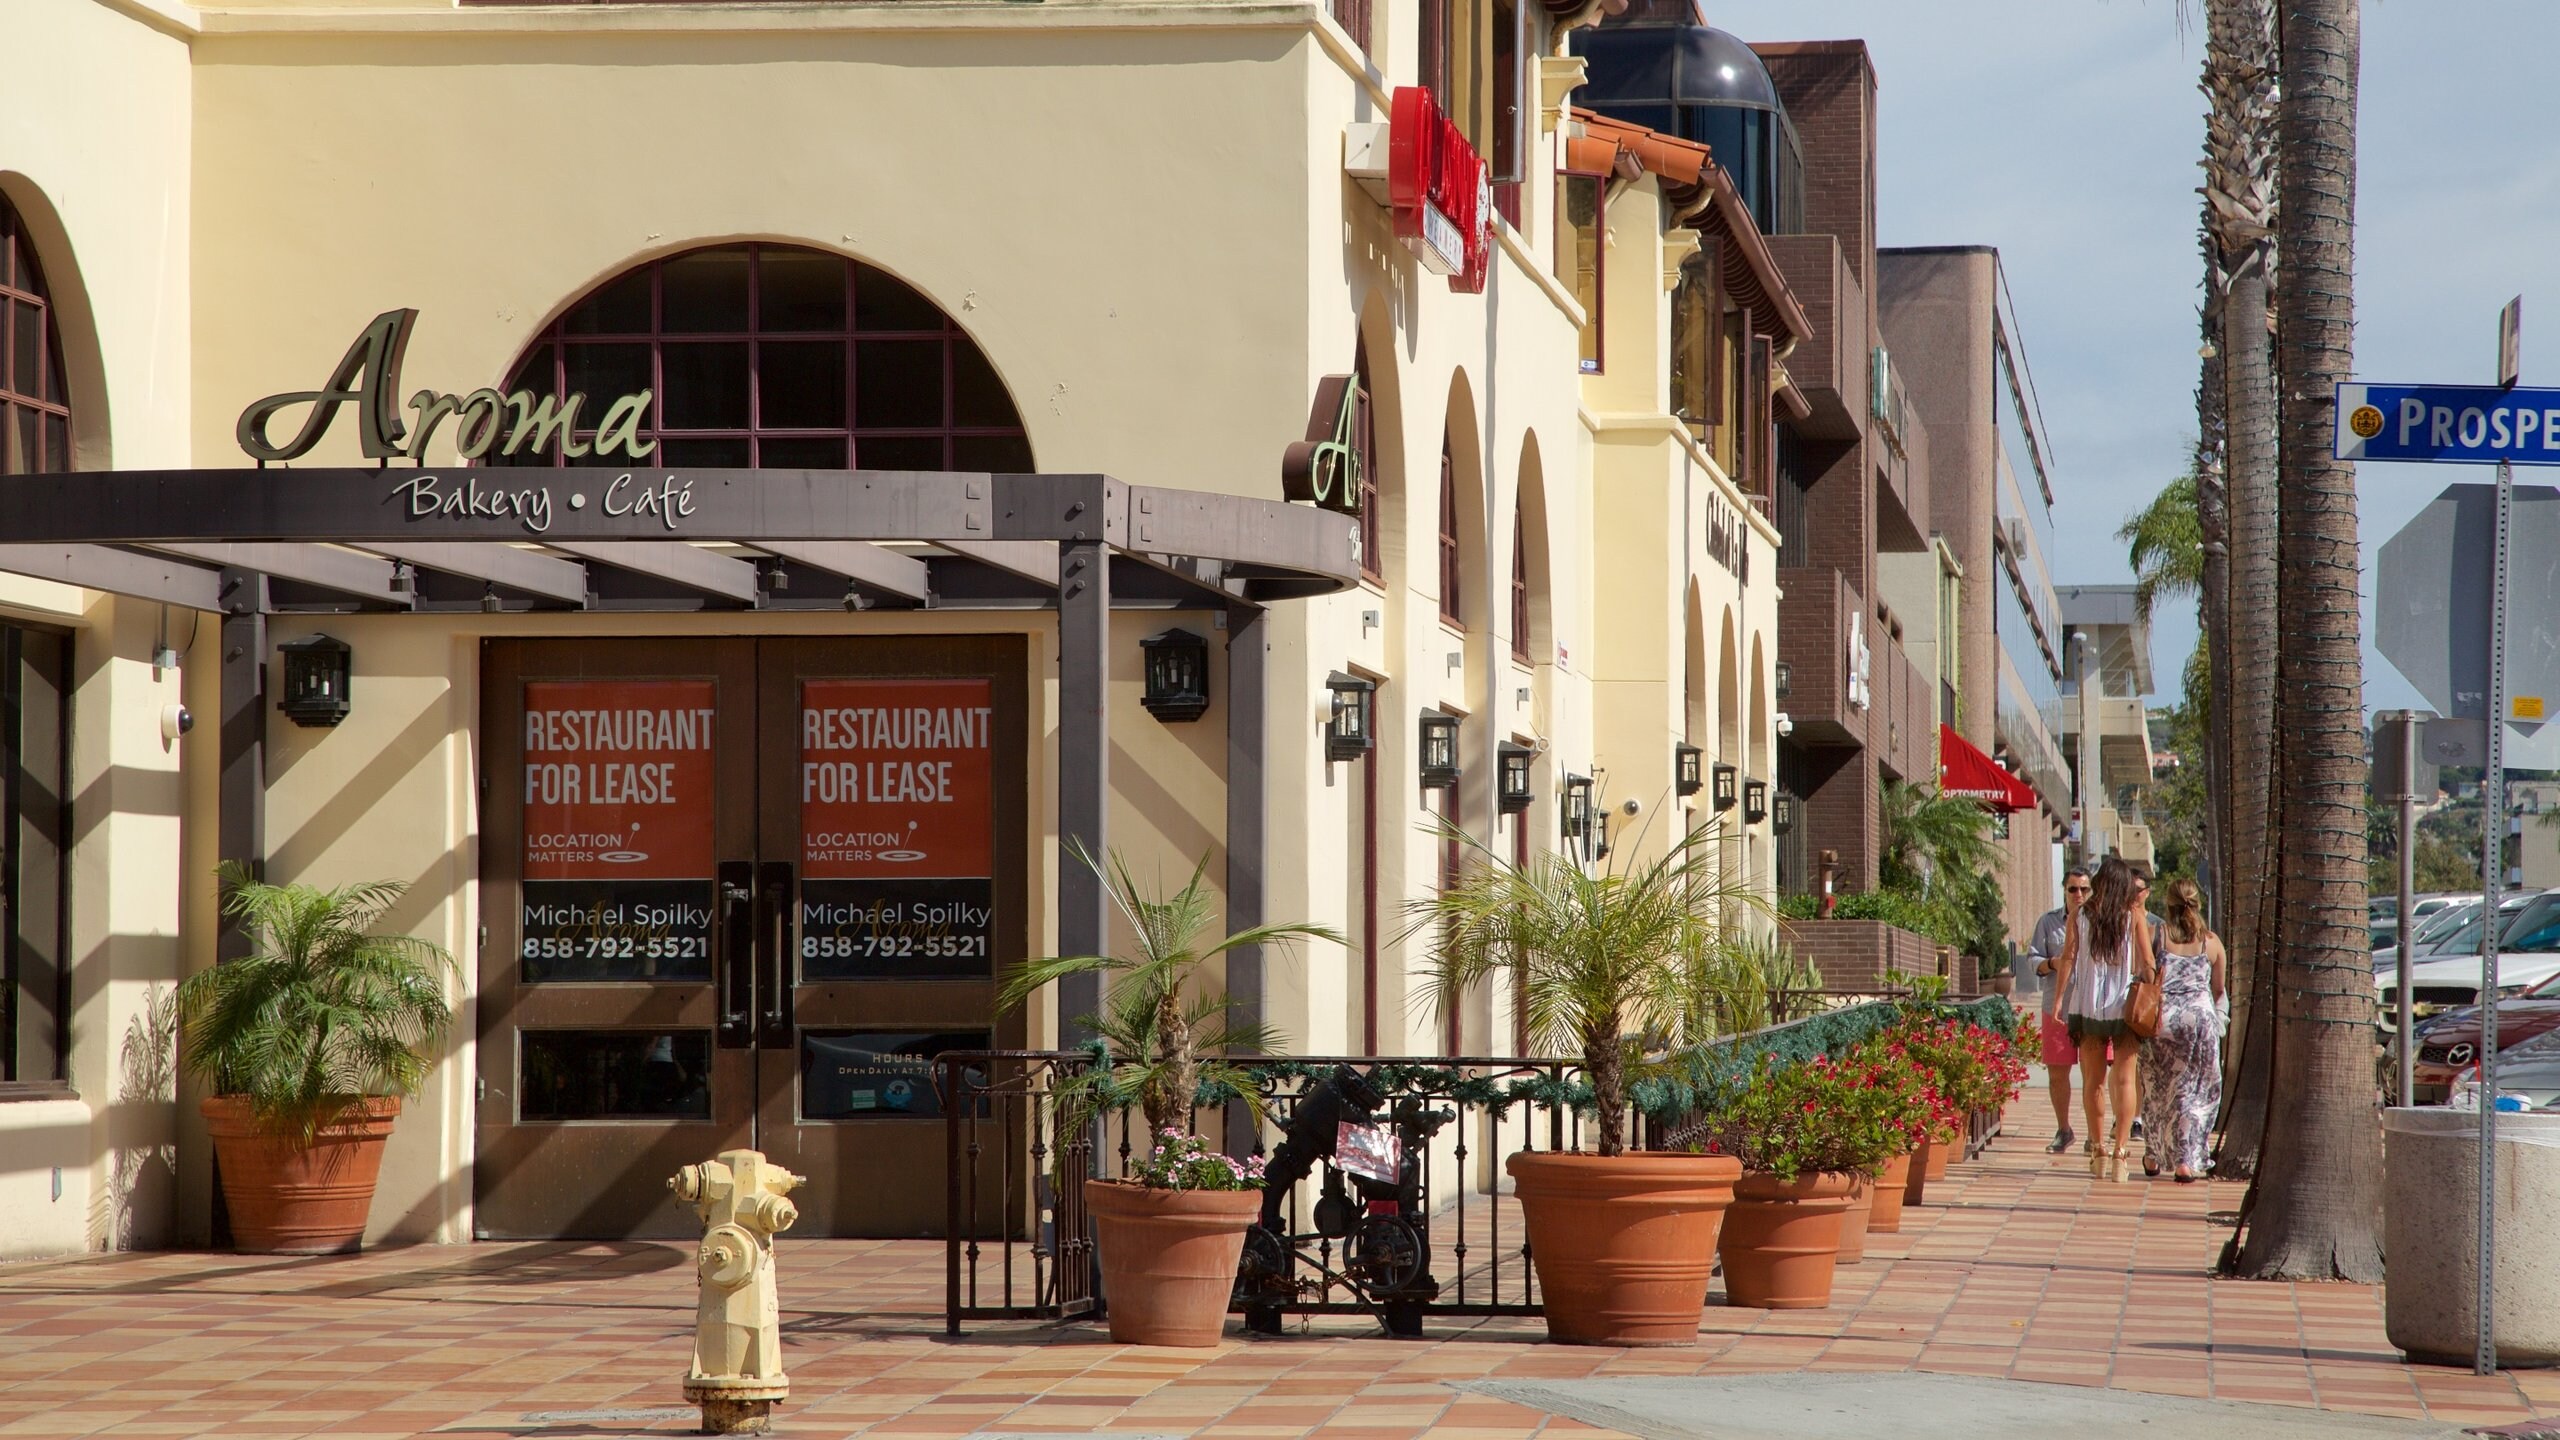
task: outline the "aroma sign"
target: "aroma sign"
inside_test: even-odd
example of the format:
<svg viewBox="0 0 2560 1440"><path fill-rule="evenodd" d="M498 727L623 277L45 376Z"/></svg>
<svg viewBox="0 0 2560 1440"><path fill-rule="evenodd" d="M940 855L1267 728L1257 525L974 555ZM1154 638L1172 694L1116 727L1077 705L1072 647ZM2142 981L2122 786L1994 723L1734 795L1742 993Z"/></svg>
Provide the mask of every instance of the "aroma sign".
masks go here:
<svg viewBox="0 0 2560 1440"><path fill-rule="evenodd" d="M536 399L528 390L505 394L487 387L458 396L422 389L410 397L406 407L417 412L414 435L402 418L398 398L401 365L417 311L403 308L378 315L356 339L322 389L271 395L251 404L239 417L235 437L245 453L262 463L291 461L309 452L325 434L341 404L357 406L361 449L369 460L409 459L422 464L437 427L451 421L457 450L466 461L497 454L511 456L528 446L538 452L554 443L571 459L620 451L636 462L654 451L657 443L637 436L653 395L647 390L614 399L596 423L593 445L577 437L584 394ZM297 405L311 406L295 436L280 444L269 439L268 426L278 412Z"/></svg>

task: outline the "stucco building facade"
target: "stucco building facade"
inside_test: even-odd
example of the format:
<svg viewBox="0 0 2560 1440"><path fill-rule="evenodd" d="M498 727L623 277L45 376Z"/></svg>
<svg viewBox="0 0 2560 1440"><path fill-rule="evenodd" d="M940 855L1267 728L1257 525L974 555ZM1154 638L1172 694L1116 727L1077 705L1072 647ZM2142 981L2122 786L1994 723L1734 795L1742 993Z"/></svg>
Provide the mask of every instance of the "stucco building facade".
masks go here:
<svg viewBox="0 0 2560 1440"><path fill-rule="evenodd" d="M1137 551L1105 633L1109 843L1142 875L1205 869L1229 903L1345 936L1229 977L1295 1051L1514 1054L1508 997L1482 993L1445 1018L1422 1003L1404 910L1450 863L1434 815L1505 855L1564 849L1603 864L1597 823L1564 823L1569 799L1612 811L1622 855L1721 822L1731 863L1767 887L1776 866L1770 816L1678 793L1679 746L1765 787L1777 777L1778 541L1767 492L1732 457L1768 453L1775 378L1748 355L1798 345L1807 326L1741 201L1702 150L1577 120L1559 34L1591 14L1488 0L1307 4L588 5L26 0L0 13L0 53L45 57L0 95L0 192L25 269L35 433L0 469L71 487L79 472L245 468L240 417L264 397L320 388L376 317L405 310L401 419L426 429L413 389L455 396L417 466L513 465L531 486L635 505L585 470L608 401L648 392L626 424L663 472L900 472L1105 474L1133 488L1281 500L1283 454L1344 422L1369 484L1352 505L1359 569L1328 592L1238 606L1253 577ZM802 1145L855 1183L932 1189L941 1133L861 1076L947 1048L1055 1043L1072 1020L1051 996L1008 1018L991 1001L1001 964L1068 945L1064 795L1080 782L1060 553L977 545L552 544L532 533L470 554L393 544L0 549L0 613L29 635L12 762L37 775L13 946L10 1066L0 1084L0 1256L204 1240L213 1226L207 1141L174 1063L168 994L217 954L216 860L252 859L274 880L406 882L392 921L454 954L456 1023L392 1140L372 1223L376 1241L674 1231L672 1210L602 1198L728 1141ZM972 813L934 886L901 896L966 918L904 972L816 927L821 905L878 905L880 876L817 848L829 748L951 766ZM617 747L655 748L707 798L622 854L675 867L603 882L538 843L578 803L551 769ZM729 864L786 867L776 980L799 1019L730 1044L699 946ZM1384 174L1407 90L1427 90L1483 170L1481 231L1430 229ZM348 648L351 684L342 724L226 712L225 663L283 692L282 649L324 636ZM1677 406L1675 302L1706 249L1730 284L1702 285L1718 341L1693 352L1757 402L1715 421ZM554 954L546 907L650 902L683 917L632 957ZM586 421L506 455L468 396L589 397ZM1149 643L1178 630L1203 642L1206 712L1164 719L1150 706ZM887 1202L810 1212L836 1233L919 1233L932 1218ZM366 466L356 415L341 414L296 466ZM234 854L244 732L259 741L254 853ZM1338 759L1336 709L1355 693L1373 708L1372 748ZM1456 774L1424 773L1425 715L1457 723ZM850 1054L854 1078L821 1097L809 1077ZM951 715L920 731L827 716ZM1499 758L1527 755L1526 791L1506 797ZM288 406L262 432L279 441L310 413ZM1258 646L1240 697L1231 643Z"/></svg>

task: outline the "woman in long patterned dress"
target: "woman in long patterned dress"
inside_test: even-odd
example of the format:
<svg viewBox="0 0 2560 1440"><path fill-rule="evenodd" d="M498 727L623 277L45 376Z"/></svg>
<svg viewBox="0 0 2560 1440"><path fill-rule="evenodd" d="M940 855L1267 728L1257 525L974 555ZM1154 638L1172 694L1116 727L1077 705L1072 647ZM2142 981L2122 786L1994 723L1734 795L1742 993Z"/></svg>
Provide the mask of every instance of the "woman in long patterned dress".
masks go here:
<svg viewBox="0 0 2560 1440"><path fill-rule="evenodd" d="M2224 1024L2219 1006L2227 985L2225 949L2205 922L2196 885L2183 878L2167 886L2165 942L2161 949L2161 1022L2158 1034L2145 1047L2143 1107L2147 1174L2171 1167L2178 1183L2193 1183L2205 1170L2211 1129L2221 1103L2221 1041Z"/></svg>

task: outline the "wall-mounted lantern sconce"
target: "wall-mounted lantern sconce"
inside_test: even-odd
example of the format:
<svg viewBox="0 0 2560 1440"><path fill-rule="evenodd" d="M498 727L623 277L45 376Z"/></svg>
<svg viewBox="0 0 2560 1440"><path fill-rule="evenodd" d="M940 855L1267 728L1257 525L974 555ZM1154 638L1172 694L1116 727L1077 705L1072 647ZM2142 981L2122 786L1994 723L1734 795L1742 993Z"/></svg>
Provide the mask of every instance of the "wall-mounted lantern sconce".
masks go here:
<svg viewBox="0 0 2560 1440"><path fill-rule="evenodd" d="M1498 747L1499 773L1499 812L1505 814L1519 814L1528 810L1532 799L1532 764L1535 752L1527 747L1505 742Z"/></svg>
<svg viewBox="0 0 2560 1440"><path fill-rule="evenodd" d="M1791 693L1791 667L1787 661L1774 662L1774 687L1777 699L1789 698Z"/></svg>
<svg viewBox="0 0 2560 1440"><path fill-rule="evenodd" d="M1588 857L1595 862L1607 859L1610 853L1610 815L1604 811L1596 817L1596 835L1587 848Z"/></svg>
<svg viewBox="0 0 2560 1440"><path fill-rule="evenodd" d="M1325 737L1326 758L1329 762L1357 760L1371 752L1375 745L1372 710L1376 686L1375 682L1337 670L1328 676L1326 683L1331 699L1331 709Z"/></svg>
<svg viewBox="0 0 2560 1440"><path fill-rule="evenodd" d="M1684 797L1696 794L1702 787L1702 750L1694 745L1680 743L1675 745L1675 789L1677 795Z"/></svg>
<svg viewBox="0 0 2560 1440"><path fill-rule="evenodd" d="M1146 682L1141 705L1164 724L1197 721L1211 705L1207 691L1208 651L1204 638L1177 627L1141 641Z"/></svg>
<svg viewBox="0 0 2560 1440"><path fill-rule="evenodd" d="M1800 802L1796 796L1781 791L1775 798L1773 815L1775 831L1779 833L1791 832L1796 826Z"/></svg>
<svg viewBox="0 0 2560 1440"><path fill-rule="evenodd" d="M1424 712L1419 720L1420 783L1423 789L1455 789L1459 779L1459 720L1456 716L1438 712Z"/></svg>
<svg viewBox="0 0 2560 1440"><path fill-rule="evenodd" d="M1593 780L1588 777L1567 774L1563 780L1563 804L1561 808L1561 832L1564 839L1582 840L1593 832Z"/></svg>
<svg viewBox="0 0 2560 1440"><path fill-rule="evenodd" d="M1737 767L1724 763L1713 765L1713 778L1712 799L1714 811L1719 814L1729 810L1738 802L1739 773Z"/></svg>
<svg viewBox="0 0 2560 1440"><path fill-rule="evenodd" d="M1764 780L1753 778L1745 781L1743 785L1743 809L1745 824L1750 825L1760 824L1769 817L1769 784Z"/></svg>
<svg viewBox="0 0 2560 1440"><path fill-rule="evenodd" d="M283 661L283 691L278 707L298 725L308 727L335 727L351 712L351 646L325 634L276 646Z"/></svg>

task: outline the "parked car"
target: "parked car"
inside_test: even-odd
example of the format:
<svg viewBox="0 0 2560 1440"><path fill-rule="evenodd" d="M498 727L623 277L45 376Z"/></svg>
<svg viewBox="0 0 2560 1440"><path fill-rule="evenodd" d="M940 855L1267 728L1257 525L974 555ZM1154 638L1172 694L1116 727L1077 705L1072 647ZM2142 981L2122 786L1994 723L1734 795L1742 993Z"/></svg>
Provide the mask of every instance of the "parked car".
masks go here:
<svg viewBox="0 0 2560 1440"><path fill-rule="evenodd" d="M2450 1018L2429 1028L2419 1043L2413 1071L2413 1097L2418 1104L2442 1104L2455 1080L2465 1071L2476 1067L2481 1028L2477 1011L2461 1018ZM2550 977L2515 996L2498 1001L2497 1011L2501 1054L2499 1088L2515 1089L2506 1072L2506 1056L2510 1047L2522 1048L2528 1041L2560 1031L2560 967L2555 967ZM2500 978L2507 978L2502 964Z"/></svg>
<svg viewBox="0 0 2560 1440"><path fill-rule="evenodd" d="M2484 899L2477 895L2443 897L2446 903L2423 918L2413 930L2411 945L2414 957L2422 958L2456 937L2478 914ZM2395 934L2392 941L2374 950L2374 964L2377 971L2396 967L2398 953ZM2516 909L2531 898L2530 892L2505 896L2503 908ZM2470 943L2474 954L2477 950L2476 931Z"/></svg>
<svg viewBox="0 0 2560 1440"><path fill-rule="evenodd" d="M2512 897L2502 903L2500 989L2513 993L2560 970L2560 892L2539 892ZM2477 1002L2481 927L2475 919L2444 939L2411 966L2414 1003L2421 1012ZM2393 965L2376 969L2374 977L2379 1002L2387 1009L2397 1003L2398 969Z"/></svg>
<svg viewBox="0 0 2560 1440"><path fill-rule="evenodd" d="M2375 950L2397 945L2399 904L2397 895L2385 895L2369 899L2369 936ZM2467 899L2476 902L2478 897L2464 895L2458 892L2432 892L2412 896L2410 915L2413 932L2423 928L2424 922Z"/></svg>
<svg viewBox="0 0 2560 1440"><path fill-rule="evenodd" d="M2506 1042L2502 1024L2501 1044L2497 1064L2496 1084L2500 1093L2518 1095L2535 1110L2560 1109L2560 1027L2510 1047Z"/></svg>

